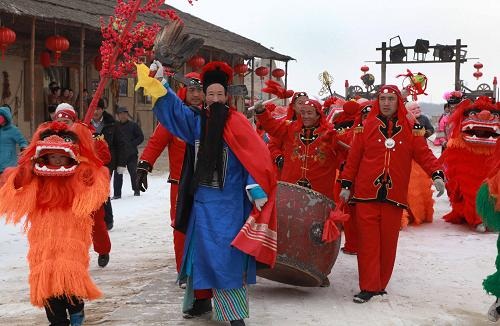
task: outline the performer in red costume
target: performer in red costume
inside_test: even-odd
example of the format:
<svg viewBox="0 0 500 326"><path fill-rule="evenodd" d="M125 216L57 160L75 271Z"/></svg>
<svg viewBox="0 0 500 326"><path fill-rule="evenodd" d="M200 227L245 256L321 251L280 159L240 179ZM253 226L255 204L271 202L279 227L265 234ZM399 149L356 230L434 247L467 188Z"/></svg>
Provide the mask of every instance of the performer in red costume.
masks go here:
<svg viewBox="0 0 500 326"><path fill-rule="evenodd" d="M315 100L306 100L302 106L297 120L292 122L285 120L277 120L261 105L256 105L256 113L257 119L266 132L282 144L284 162L280 177L281 181L297 184L320 192L333 200L334 186L339 152L343 152L343 148L338 145L337 141L336 132L329 127L323 114L321 104Z"/></svg>
<svg viewBox="0 0 500 326"><path fill-rule="evenodd" d="M170 173L168 179L170 185L170 215L172 226L174 222L176 213L176 204L178 189L185 149L185 143L180 139L174 136L164 127L159 123L153 133L140 157L137 169L137 183L141 191L145 192L148 187L147 179L147 175L151 172L156 161L162 152L168 147L169 165ZM187 105L200 107L203 101L203 92L199 73L192 72L185 75L189 84L184 87L180 88L177 94ZM174 229L173 233L174 239L174 247L177 271L179 272L182 261L182 257L184 249L184 243L185 237L183 233Z"/></svg>
<svg viewBox="0 0 500 326"><path fill-rule="evenodd" d="M424 137L420 136L420 130L414 130L413 123L409 118L399 89L392 85L383 85L372 109L363 126L363 130L356 135L342 175L340 199L355 202L358 234L358 263L360 292L354 296L353 302L365 303L375 296L386 294L385 290L391 276L395 260L402 211L407 205L406 200L412 159L416 160L433 179L439 197L444 193L444 175L438 162L427 145ZM354 194L351 199L351 187L354 187Z"/></svg>
<svg viewBox="0 0 500 326"><path fill-rule="evenodd" d="M299 113L300 108L303 106L304 102L309 99L307 93L303 92L296 92L292 97L290 104L288 106L286 117L282 120L291 122L297 120ZM275 139L271 135L268 145L269 150L271 154L271 157L280 172L283 167L284 160L283 149L283 144L281 140Z"/></svg>

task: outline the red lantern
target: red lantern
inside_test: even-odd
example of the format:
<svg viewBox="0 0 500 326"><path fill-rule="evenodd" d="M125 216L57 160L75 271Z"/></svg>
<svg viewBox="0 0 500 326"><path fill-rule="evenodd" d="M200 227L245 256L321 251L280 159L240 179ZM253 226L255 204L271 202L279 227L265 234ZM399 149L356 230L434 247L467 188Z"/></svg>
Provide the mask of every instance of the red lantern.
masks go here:
<svg viewBox="0 0 500 326"><path fill-rule="evenodd" d="M234 66L234 72L239 75L242 76L248 71L248 66L246 64L242 63Z"/></svg>
<svg viewBox="0 0 500 326"><path fill-rule="evenodd" d="M102 59L100 55L97 55L94 59L94 66L97 71L101 71L102 67Z"/></svg>
<svg viewBox="0 0 500 326"><path fill-rule="evenodd" d="M197 70L203 66L204 66L205 62L205 60L202 56L198 55L194 56L188 60L187 64L195 70Z"/></svg>
<svg viewBox="0 0 500 326"><path fill-rule="evenodd" d="M272 76L278 79L283 77L284 75L285 77L285 71L283 69L277 68L272 71Z"/></svg>
<svg viewBox="0 0 500 326"><path fill-rule="evenodd" d="M483 68L483 64L479 62L478 62L474 64L474 68L479 70L479 69Z"/></svg>
<svg viewBox="0 0 500 326"><path fill-rule="evenodd" d="M369 67L365 65L361 66L360 70L364 73L368 72L369 71Z"/></svg>
<svg viewBox="0 0 500 326"><path fill-rule="evenodd" d="M15 42L16 38L16 33L12 30L6 27L0 27L0 50L2 55L1 57L3 62L4 57L4 53L7 47L11 44Z"/></svg>
<svg viewBox="0 0 500 326"><path fill-rule="evenodd" d="M264 66L260 66L255 70L255 74L260 77L261 80L265 79L264 78L264 76L268 75L269 71L269 69L268 68Z"/></svg>
<svg viewBox="0 0 500 326"><path fill-rule="evenodd" d="M57 65L62 52L68 50L70 45L69 41L65 37L58 35L54 35L49 37L48 37L45 44L47 48L55 53L55 64Z"/></svg>
<svg viewBox="0 0 500 326"><path fill-rule="evenodd" d="M41 52L40 57L40 64L45 68L46 68L50 67L51 63L50 51L45 50Z"/></svg>
<svg viewBox="0 0 500 326"><path fill-rule="evenodd" d="M477 71L473 73L473 75L476 79L480 79L478 78L482 77L483 73L479 71Z"/></svg>

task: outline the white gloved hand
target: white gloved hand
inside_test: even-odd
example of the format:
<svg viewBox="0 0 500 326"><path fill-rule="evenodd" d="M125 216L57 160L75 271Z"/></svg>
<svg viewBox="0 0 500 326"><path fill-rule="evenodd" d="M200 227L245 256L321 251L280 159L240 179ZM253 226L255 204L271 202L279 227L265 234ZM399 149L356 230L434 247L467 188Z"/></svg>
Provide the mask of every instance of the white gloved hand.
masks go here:
<svg viewBox="0 0 500 326"><path fill-rule="evenodd" d="M258 211L261 211L263 206L267 203L268 199L266 196L265 198L257 199L254 200L254 202L255 206Z"/></svg>
<svg viewBox="0 0 500 326"><path fill-rule="evenodd" d="M121 175L122 173L123 175L126 170L126 167L120 166L119 165L116 169L116 173Z"/></svg>
<svg viewBox="0 0 500 326"><path fill-rule="evenodd" d="M445 189L445 185L444 181L440 178L436 178L433 182L435 187L438 192L437 197L439 197L444 194Z"/></svg>
<svg viewBox="0 0 500 326"><path fill-rule="evenodd" d="M154 78L161 79L164 77L164 69L162 64L158 60L154 60L152 64L150 66L150 71L156 71Z"/></svg>
<svg viewBox="0 0 500 326"><path fill-rule="evenodd" d="M255 113L256 112L258 114L262 113L266 110L264 105L264 101L260 100L258 101L254 104Z"/></svg>
<svg viewBox="0 0 500 326"><path fill-rule="evenodd" d="M348 189L343 188L340 193L339 196L343 201L347 203L349 201L351 193L352 192Z"/></svg>

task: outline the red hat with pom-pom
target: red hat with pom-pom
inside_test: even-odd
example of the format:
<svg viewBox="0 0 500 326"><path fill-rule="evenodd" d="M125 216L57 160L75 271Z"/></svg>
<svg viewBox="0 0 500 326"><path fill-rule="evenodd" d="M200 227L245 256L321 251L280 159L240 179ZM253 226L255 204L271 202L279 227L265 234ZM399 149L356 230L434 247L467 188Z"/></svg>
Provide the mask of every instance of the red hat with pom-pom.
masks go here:
<svg viewBox="0 0 500 326"><path fill-rule="evenodd" d="M206 93L207 87L213 84L217 83L222 85L227 92L228 85L232 82L233 71L231 67L227 63L220 61L214 61L210 62L203 67L200 76L203 87L203 91Z"/></svg>

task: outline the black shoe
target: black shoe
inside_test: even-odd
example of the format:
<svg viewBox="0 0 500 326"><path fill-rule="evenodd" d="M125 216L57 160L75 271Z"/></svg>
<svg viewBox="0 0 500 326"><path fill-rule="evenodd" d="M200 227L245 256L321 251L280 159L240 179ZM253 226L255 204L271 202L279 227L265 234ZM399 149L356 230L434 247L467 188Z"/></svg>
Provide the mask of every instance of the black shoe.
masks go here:
<svg viewBox="0 0 500 326"><path fill-rule="evenodd" d="M122 197L120 196L116 195L112 197L111 200L114 200L119 199Z"/></svg>
<svg viewBox="0 0 500 326"><path fill-rule="evenodd" d="M377 292L371 291L361 291L361 292L355 295L353 299L353 302L358 303L365 303L369 301L373 297L378 295L382 295L382 293L378 291Z"/></svg>
<svg viewBox="0 0 500 326"><path fill-rule="evenodd" d="M243 320L242 319L240 320L236 320L230 321L230 325L233 326L245 326L245 324Z"/></svg>
<svg viewBox="0 0 500 326"><path fill-rule="evenodd" d="M102 267L108 266L107 265L109 261L109 254L100 254L98 257L98 264L101 268Z"/></svg>
<svg viewBox="0 0 500 326"><path fill-rule="evenodd" d="M134 196L140 196L140 191L134 191Z"/></svg>
<svg viewBox="0 0 500 326"><path fill-rule="evenodd" d="M202 315L206 313L212 312L212 308L211 299L196 299L193 304L193 307L183 315L183 318L188 319L201 316Z"/></svg>
<svg viewBox="0 0 500 326"><path fill-rule="evenodd" d="M107 229L108 231L112 229L113 229L113 222L109 222L111 223L106 223Z"/></svg>

